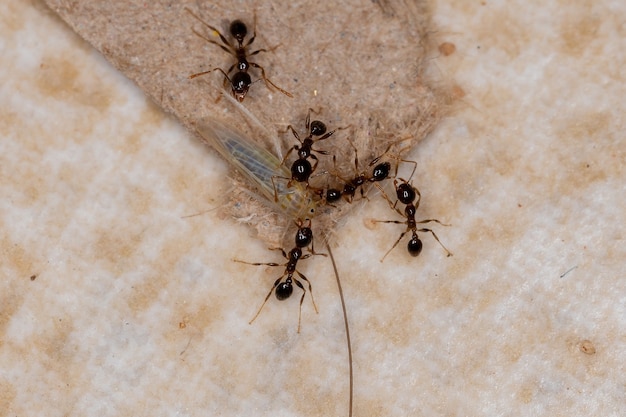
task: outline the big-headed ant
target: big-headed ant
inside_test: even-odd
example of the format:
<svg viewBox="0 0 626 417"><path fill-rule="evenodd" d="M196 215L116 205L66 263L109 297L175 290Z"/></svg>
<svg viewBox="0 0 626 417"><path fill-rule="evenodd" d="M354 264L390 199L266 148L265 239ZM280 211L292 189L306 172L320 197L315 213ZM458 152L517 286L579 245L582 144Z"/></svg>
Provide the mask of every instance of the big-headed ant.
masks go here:
<svg viewBox="0 0 626 417"><path fill-rule="evenodd" d="M400 178L400 183L394 179L394 186L397 198L396 202L392 203L384 192L382 194L392 208L402 216L406 218L406 221L388 220L373 220L376 222L402 224L406 224L406 230L402 232L397 240L379 262L383 262L385 258L397 245L407 232L411 231L412 235L407 245L407 250L411 256L416 257L421 253L423 245L416 232L430 232L437 241L447 253L447 257L453 255L441 242L433 230L426 228L417 229L417 224L423 224L431 222L435 222L445 226L450 226L436 219L429 219L416 221L415 216L421 200L421 195L418 189L414 187L406 180ZM398 201L405 205L404 213L397 207Z"/></svg>
<svg viewBox="0 0 626 417"><path fill-rule="evenodd" d="M235 20L231 22L229 29L230 34L237 42L237 46L230 43L221 33L218 29L210 25L190 10L190 9L185 8L190 14L212 31L218 34L222 44L215 41L192 29L195 34L208 42L218 46L223 50L232 55L237 61L226 72L219 67L190 75L189 78L192 79L215 71L219 71L225 76L224 85L230 83L233 95L239 102L243 101L247 93L252 82L251 78L248 72L250 67L258 68L261 72L261 76L269 90L273 87L290 98L292 94L274 84L272 81L267 78L263 67L256 63L248 61L248 58L262 52L269 52L265 49L259 49L248 53L247 48L254 42L256 35L256 31L254 30L251 38L244 45L244 40L248 32L247 27L241 20ZM229 75L236 67L237 71L230 77ZM256 15L255 17L255 29L256 27Z"/></svg>
<svg viewBox="0 0 626 417"><path fill-rule="evenodd" d="M288 298L293 294L293 282L303 291L300 301L299 309L298 332L300 332L301 314L302 305L306 294L306 290L301 282L293 275L297 274L299 278L307 282L313 305L316 313L319 313L312 294L312 287L310 281L300 272L296 268L299 261L306 259L314 255L319 255L326 256L326 254L316 253L313 246L313 234L310 220L305 221L299 220L295 222L298 227L295 237L295 247L287 254L283 248L269 248L272 250L280 250L287 262L283 264L273 263L252 263L235 259L235 262L258 266L262 265L275 267L276 266L285 266L284 274L276 280L264 300L261 306L253 318L249 321L250 325L259 315L264 306L273 292L278 300L284 300ZM302 250L310 245L310 253L303 255Z"/></svg>
<svg viewBox="0 0 626 417"><path fill-rule="evenodd" d="M337 129L328 132L325 124L318 120L310 121L310 115L313 110L309 109L306 116L305 127L308 133L304 139L300 139L299 135L291 125L287 127L298 141L300 145L294 145L287 153L283 159L283 164L287 158L294 150L297 151L298 158L291 164L291 178L279 176L272 176L272 182L274 183L275 199L278 199L276 186L274 179L288 180L287 187L290 187L294 182L306 182L308 185L308 180L316 169L319 161L315 153L323 155L328 155L327 151L320 150L312 148L314 144L330 137L335 133ZM309 158L315 161L312 165Z"/></svg>
<svg viewBox="0 0 626 417"><path fill-rule="evenodd" d="M389 153L392 146L396 144L394 141L381 155L373 159L368 165L371 171L359 171L358 151L352 142L348 140L355 152L355 157L354 162L356 175L350 179L343 178L336 173L335 176L343 181L344 185L342 189L330 188L326 190L326 195L322 197L325 201L331 204L339 200L343 196L348 202L352 202L356 194L357 190L360 190L361 197L366 198L363 186L367 183L378 183L390 178L391 167L391 163L387 161L381 162L382 158ZM392 156L392 158L397 160L395 177L398 170L398 166L400 162L407 162L416 165L415 161L404 160L397 156ZM333 158L334 165L336 166L336 158Z"/></svg>
<svg viewBox="0 0 626 417"><path fill-rule="evenodd" d="M352 141L348 140L355 153L354 165L356 176L346 179L335 172L334 176L340 179L344 184L342 188L327 188L324 195L324 190L318 190L317 193L324 202L331 204L340 200L342 196L350 203L354 200L357 190L360 190L361 198L366 198L363 186L367 183L373 183L382 193L382 188L377 184L389 178L395 178L398 173L399 166L401 162L413 164L413 169L411 172L411 178L415 171L417 164L415 161L403 159L399 156L404 151L402 150L396 155L389 155L392 148L398 144L412 138L408 137L390 143L383 153L371 160L367 167L372 171L359 171L358 151ZM380 162L387 154L392 159L396 160L394 177L390 177L391 167L391 163L387 161ZM333 161L336 170L336 159L334 156Z"/></svg>

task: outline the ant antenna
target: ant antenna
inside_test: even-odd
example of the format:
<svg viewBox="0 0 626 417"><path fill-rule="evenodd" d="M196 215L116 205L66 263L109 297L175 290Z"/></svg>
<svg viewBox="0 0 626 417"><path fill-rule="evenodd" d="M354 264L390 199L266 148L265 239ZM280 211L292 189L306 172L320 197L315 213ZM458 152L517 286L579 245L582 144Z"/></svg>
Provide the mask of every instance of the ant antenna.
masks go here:
<svg viewBox="0 0 626 417"><path fill-rule="evenodd" d="M345 329L347 343L349 367L349 417L352 417L353 411L353 361L349 325L346 307L340 279L336 263L328 241L326 241L326 247L331 260L337 284L340 297L343 314Z"/></svg>

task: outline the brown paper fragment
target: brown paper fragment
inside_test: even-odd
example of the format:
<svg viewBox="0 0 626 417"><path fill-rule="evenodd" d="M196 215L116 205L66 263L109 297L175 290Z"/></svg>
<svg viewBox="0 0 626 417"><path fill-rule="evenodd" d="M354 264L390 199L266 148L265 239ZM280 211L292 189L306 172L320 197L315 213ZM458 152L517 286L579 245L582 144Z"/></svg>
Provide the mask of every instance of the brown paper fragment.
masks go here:
<svg viewBox="0 0 626 417"><path fill-rule="evenodd" d="M119 0L105 2L98 0L45 0L76 32L103 54L112 64L140 86L151 99L193 131L193 124L207 117L220 119L258 140L269 150L276 145L267 141L227 99L217 100L222 90L223 77L218 71L193 79L189 75L218 67L226 71L234 62L234 58L218 47L197 36L191 29L219 42L215 34L186 11L186 7L217 28L230 40L228 29L231 20L242 19L251 33L256 15L256 38L251 49L272 49L249 58L263 67L271 81L293 94L293 99L265 87L258 70L251 69L253 83L243 105L280 139L283 153L297 142L290 133L283 133L288 125L303 133L307 108L322 110L318 117L331 128L349 127L325 142L323 148L337 156L339 171L347 178L354 176L354 152L345 139L350 138L358 148L361 171L394 140L410 136L412 140L402 143L403 148L424 138L433 128L442 115L441 98L425 83L424 66L427 51L428 11L423 2L392 0L379 1L355 0L341 2L331 10L324 2L186 2ZM256 226L260 237L273 244L284 244L284 231L293 225L291 219L269 212L268 205L251 198L242 197L230 212ZM317 217L313 225L321 231L330 230L339 218L356 204L341 204L339 208ZM321 157L318 172L333 170L332 157ZM322 186L331 181L323 175ZM250 196L246 193L232 193L237 196Z"/></svg>

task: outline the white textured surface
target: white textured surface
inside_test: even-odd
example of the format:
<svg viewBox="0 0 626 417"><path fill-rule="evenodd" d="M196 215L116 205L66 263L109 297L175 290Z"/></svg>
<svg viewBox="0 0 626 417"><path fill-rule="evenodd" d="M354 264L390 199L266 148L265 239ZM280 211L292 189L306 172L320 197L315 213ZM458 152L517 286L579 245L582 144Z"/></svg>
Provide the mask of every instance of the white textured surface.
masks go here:
<svg viewBox="0 0 626 417"><path fill-rule="evenodd" d="M456 44L456 53L431 61L443 80L454 80L466 94L458 111L416 150L417 180L424 199L418 213L454 224L435 231L456 256L448 259L431 236L423 236L425 248L419 259L409 258L400 246L381 265L378 261L402 229L394 224L366 229L367 218L391 218L383 201L365 205L342 229L337 255L352 326L355 362L355 416L456 416L471 415L620 416L626 414L626 287L624 276L626 207L625 128L626 6L621 2L454 2L436 1L435 20L442 40ZM302 267L313 282L319 316L305 300L302 334L296 334L297 297L279 305L273 298L253 326L247 324L279 271L231 263L232 258L279 261L240 226L211 212L191 218L181 217L220 205L226 186L227 167L146 101L137 90L36 1L4 0L0 5L0 159L0 415L186 416L217 415L310 416L347 414L347 367L340 309L328 261L318 258ZM583 353L590 342L596 353Z"/></svg>

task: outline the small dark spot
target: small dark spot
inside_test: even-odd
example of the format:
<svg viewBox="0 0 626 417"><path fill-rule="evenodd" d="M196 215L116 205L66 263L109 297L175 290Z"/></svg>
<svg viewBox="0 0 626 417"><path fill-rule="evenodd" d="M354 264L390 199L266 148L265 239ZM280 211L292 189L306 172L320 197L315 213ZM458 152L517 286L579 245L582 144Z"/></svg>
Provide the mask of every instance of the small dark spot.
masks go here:
<svg viewBox="0 0 626 417"><path fill-rule="evenodd" d="M30 280L33 281L37 278L37 276L39 275L35 274L30 276Z"/></svg>
<svg viewBox="0 0 626 417"><path fill-rule="evenodd" d="M584 341L580 342L579 347L580 351L586 354L591 355L595 354L596 353L596 349L593 343L589 340L582 340Z"/></svg>

